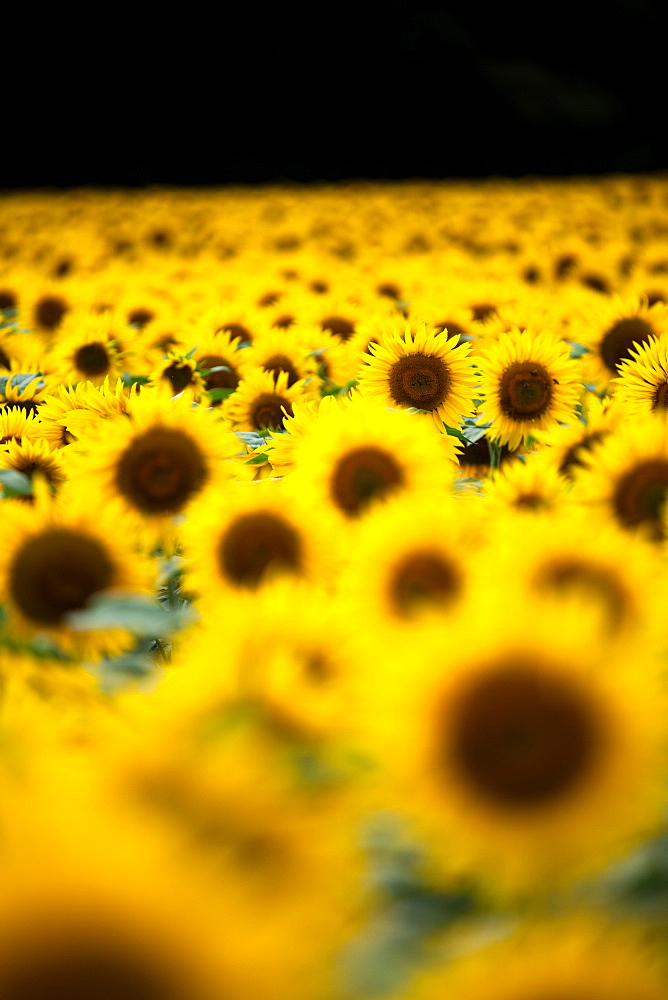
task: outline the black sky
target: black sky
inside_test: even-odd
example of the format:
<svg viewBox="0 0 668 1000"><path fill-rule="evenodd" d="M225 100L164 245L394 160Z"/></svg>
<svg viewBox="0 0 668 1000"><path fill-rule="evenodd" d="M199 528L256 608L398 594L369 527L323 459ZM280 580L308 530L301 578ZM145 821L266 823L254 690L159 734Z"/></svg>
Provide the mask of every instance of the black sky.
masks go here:
<svg viewBox="0 0 668 1000"><path fill-rule="evenodd" d="M315 181L362 177L384 178L593 173L651 171L666 167L664 49L668 16L664 5L643 0L614 0L600 8L564 0L556 7L498 4L490 8L470 3L396 0L383 5L322 7L300 14L288 8L217 9L206 18L182 8L176 17L142 24L116 15L63 25L55 20L53 37L46 25L40 48L14 47L4 66L11 97L5 110L0 187L31 186L258 183L278 180Z"/></svg>

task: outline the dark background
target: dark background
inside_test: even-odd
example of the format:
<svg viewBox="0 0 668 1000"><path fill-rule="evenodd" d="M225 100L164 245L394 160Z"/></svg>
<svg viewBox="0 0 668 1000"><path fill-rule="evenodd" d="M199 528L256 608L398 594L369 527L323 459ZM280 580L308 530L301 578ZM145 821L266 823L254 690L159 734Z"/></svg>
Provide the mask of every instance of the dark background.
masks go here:
<svg viewBox="0 0 668 1000"><path fill-rule="evenodd" d="M362 177L377 178L581 174L652 171L666 167L666 4L637 0L612 0L603 7L563 0L553 7L497 4L489 8L470 3L396 0L379 6L324 5L299 14L292 8L218 8L222 22L183 7L171 22L163 14L139 25L132 17L92 11L88 23L42 25L39 47L28 38L11 46L4 63L3 155L0 159L0 187L103 185L261 183L278 180L323 181Z"/></svg>

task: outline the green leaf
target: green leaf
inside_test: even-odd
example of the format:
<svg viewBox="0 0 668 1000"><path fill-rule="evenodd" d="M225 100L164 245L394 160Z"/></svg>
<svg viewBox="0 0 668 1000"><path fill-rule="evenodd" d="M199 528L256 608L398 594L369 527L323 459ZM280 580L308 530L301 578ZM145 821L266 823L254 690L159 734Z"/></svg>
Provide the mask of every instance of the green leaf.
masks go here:
<svg viewBox="0 0 668 1000"><path fill-rule="evenodd" d="M456 438L461 441L465 441L466 440L463 433L461 429L455 427L451 427L447 425L444 425L448 436L452 436Z"/></svg>
<svg viewBox="0 0 668 1000"><path fill-rule="evenodd" d="M231 368L227 366L222 365L207 369L203 368L199 369L201 375L209 375L213 373L221 372L225 371L230 372Z"/></svg>
<svg viewBox="0 0 668 1000"><path fill-rule="evenodd" d="M36 379L40 379L37 388L44 388L46 384L41 378L41 372L35 373L19 373L9 376L0 376L0 394L6 395L8 385L13 388L17 389L21 392Z"/></svg>
<svg viewBox="0 0 668 1000"><path fill-rule="evenodd" d="M576 342L572 342L570 346L570 358L575 359L579 358L588 353L590 353L590 348L582 344Z"/></svg>
<svg viewBox="0 0 668 1000"><path fill-rule="evenodd" d="M268 456L264 453L255 455L243 464L256 465L262 465L268 462Z"/></svg>
<svg viewBox="0 0 668 1000"><path fill-rule="evenodd" d="M236 436L242 441L242 443L253 448L264 447L266 444L266 438L256 432L235 432Z"/></svg>
<svg viewBox="0 0 668 1000"><path fill-rule="evenodd" d="M128 372L124 371L120 376L125 387L130 387L135 384L140 385L145 385L149 383L149 377L142 375L132 375Z"/></svg>
<svg viewBox="0 0 668 1000"><path fill-rule="evenodd" d="M193 357L198 347L198 345L196 345L196 346L190 349L184 356L186 360L191 360Z"/></svg>
<svg viewBox="0 0 668 1000"><path fill-rule="evenodd" d="M237 390L230 388L215 388L207 391L207 395L211 401L225 400Z"/></svg>
<svg viewBox="0 0 668 1000"><path fill-rule="evenodd" d="M4 496L23 496L32 494L32 483L28 476L14 469L2 469L0 472L0 482L4 488Z"/></svg>
<svg viewBox="0 0 668 1000"><path fill-rule="evenodd" d="M65 617L68 625L77 631L88 631L111 628L121 628L140 636L159 636L173 633L196 620L196 614L190 606L171 608L157 603L141 595L103 592L93 596L85 609L72 612Z"/></svg>

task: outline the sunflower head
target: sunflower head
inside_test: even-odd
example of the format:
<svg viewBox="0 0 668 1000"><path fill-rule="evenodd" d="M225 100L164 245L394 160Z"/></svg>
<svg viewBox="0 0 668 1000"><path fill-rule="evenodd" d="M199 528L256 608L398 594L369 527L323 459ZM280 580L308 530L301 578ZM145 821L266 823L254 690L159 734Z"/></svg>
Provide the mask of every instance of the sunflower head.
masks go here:
<svg viewBox="0 0 668 1000"><path fill-rule="evenodd" d="M536 333L516 330L499 336L498 342L480 354L477 360L481 371L481 411L491 423L487 436L516 449L533 430L542 430L557 422L571 422L581 389L576 367L569 357L569 348L556 337L546 332Z"/></svg>

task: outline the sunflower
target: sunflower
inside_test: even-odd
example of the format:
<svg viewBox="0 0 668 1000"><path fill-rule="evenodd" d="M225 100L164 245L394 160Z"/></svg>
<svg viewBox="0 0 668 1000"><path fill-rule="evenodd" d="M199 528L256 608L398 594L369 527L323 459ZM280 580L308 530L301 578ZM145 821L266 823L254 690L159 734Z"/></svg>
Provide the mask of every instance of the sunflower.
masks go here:
<svg viewBox="0 0 668 1000"><path fill-rule="evenodd" d="M567 424L556 424L544 431L538 431L535 435L538 442L551 448L553 463L562 475L572 481L578 471L585 463L586 455L608 435L618 424L622 416L622 409L608 397L601 399L592 393L586 392L580 404L582 418Z"/></svg>
<svg viewBox="0 0 668 1000"><path fill-rule="evenodd" d="M205 389L204 379L191 352L186 353L168 352L155 368L151 371L149 376L155 386L173 396L184 394L191 400L199 400Z"/></svg>
<svg viewBox="0 0 668 1000"><path fill-rule="evenodd" d="M200 335L196 341L197 345L192 356L204 382L204 388L206 392L213 390L236 390L240 381L252 366L248 351L238 349L240 341L229 332L221 332L213 334ZM191 337L195 336L196 330L188 331ZM220 400L214 400L212 405L220 405Z"/></svg>
<svg viewBox="0 0 668 1000"><path fill-rule="evenodd" d="M145 837L138 836L133 844L119 820L114 823L107 809L100 815L73 803L64 778L59 787L63 819L44 818L45 807L51 814L56 809L49 801L33 800L31 823L13 820L2 864L3 895L0 905L0 995L9 998L66 997L75 1000L92 997L104 1000L121 997L149 1000L215 1000L224 989L226 963L221 961L215 926L216 910L203 891L155 862ZM70 760L71 782L78 780ZM14 810L21 817L26 808ZM84 828L89 837L79 835Z"/></svg>
<svg viewBox="0 0 668 1000"><path fill-rule="evenodd" d="M372 357L362 355L362 366L357 380L362 394L385 402L388 406L413 408L430 412L439 428L444 424L456 427L464 417L474 413L473 388L477 378L469 360L470 346L466 343L459 344L459 339L431 329L424 325L413 331L407 326L403 335L385 339L382 344L369 346Z"/></svg>
<svg viewBox="0 0 668 1000"><path fill-rule="evenodd" d="M81 434L71 463L83 490L90 489L94 494L119 501L125 509L140 515L155 530L166 529L174 516L181 514L206 485L229 480L232 471L225 461L239 451L239 442L212 410L201 407L194 408L185 396L173 399L145 389L133 401L128 415L121 414L103 421L93 434Z"/></svg>
<svg viewBox="0 0 668 1000"><path fill-rule="evenodd" d="M625 530L638 532L656 542L666 538L665 506L668 495L668 424L660 416L648 416L619 426L582 458L583 467L577 470L574 498L592 507L594 511L607 512L612 519Z"/></svg>
<svg viewBox="0 0 668 1000"><path fill-rule="evenodd" d="M37 417L36 413L13 407L2 407L0 411L0 446L6 446L10 441L21 445L24 438L34 441L43 436L43 428L41 422Z"/></svg>
<svg viewBox="0 0 668 1000"><path fill-rule="evenodd" d="M256 335L253 344L247 349L248 361L263 371L272 373L277 377L283 373L287 373L287 388L291 387L316 371L317 363L311 355L313 348L309 343L304 331L291 330L289 335L278 328Z"/></svg>
<svg viewBox="0 0 668 1000"><path fill-rule="evenodd" d="M114 415L127 414L131 404L131 399L136 396L136 386L127 393L121 379L117 380L113 390L107 377L99 387L90 382L80 382L75 386L58 386L52 394L46 396L39 410L39 416L41 435L53 448L63 447L83 435L94 433L100 421Z"/></svg>
<svg viewBox="0 0 668 1000"><path fill-rule="evenodd" d="M28 381L17 373L8 378L0 395L0 408L10 407L23 409L28 412L36 413L47 394L51 391L42 377L38 374Z"/></svg>
<svg viewBox="0 0 668 1000"><path fill-rule="evenodd" d="M439 1000L444 996L457 1000L543 1000L593 998L597 1000L626 1000L631 997L641 1000L662 1000L668 989L668 974L662 954L643 941L643 927L626 922L620 925L607 924L593 915L581 913L570 917L554 918L523 926L500 942L477 948L441 966L419 973L413 985L401 993L405 1000Z"/></svg>
<svg viewBox="0 0 668 1000"><path fill-rule="evenodd" d="M78 323L64 322L54 349L49 355L48 360L55 381L62 383L73 383L88 381L100 386L107 377L115 379L119 377L126 366L121 347L117 339L114 324L103 317L82 317Z"/></svg>
<svg viewBox="0 0 668 1000"><path fill-rule="evenodd" d="M599 634L613 639L623 632L643 630L647 636L661 629L662 609L665 605L666 575L654 547L640 539L632 538L614 524L598 524L593 532L587 510L572 505L531 519L516 516L496 518L492 550L488 555L497 581L506 580L506 587L518 587L518 594L511 599L521 605L533 597L551 603L556 609L571 604L598 612L601 627ZM647 580L652 580L652 587L648 589Z"/></svg>
<svg viewBox="0 0 668 1000"><path fill-rule="evenodd" d="M620 364L632 357L632 350L643 344L648 344L662 333L668 325L668 306L660 301L650 307L643 300L634 298L622 299L617 296L610 301L604 301L597 310L584 315L578 328L578 339L588 347L590 352L582 357L584 381L594 382L604 390L610 380L620 374Z"/></svg>
<svg viewBox="0 0 668 1000"><path fill-rule="evenodd" d="M666 748L666 690L656 652L637 634L624 644L583 643L581 635L593 634L582 609L556 614L536 604L525 604L521 617L510 613L498 590L481 593L477 602L447 626L442 622L421 626L418 645L413 634L376 647L362 681L369 702L360 722L387 774L381 806L405 809L424 832L435 864L448 876L479 876L493 892L504 894L548 889L600 868L661 825ZM383 683L379 686L376 665L383 661Z"/></svg>
<svg viewBox="0 0 668 1000"><path fill-rule="evenodd" d="M205 606L231 591L256 590L278 575L287 575L311 581L326 576L331 564L331 547L325 542L324 523L310 520L310 509L303 504L299 495L282 481L269 479L256 483L236 484L225 492L205 490L192 509L182 533L186 556L185 570L189 588L201 595Z"/></svg>
<svg viewBox="0 0 668 1000"><path fill-rule="evenodd" d="M609 383L615 399L622 411L632 416L642 416L668 409L668 333L664 333L655 338L635 345L631 351L631 357L622 361L618 367L619 375Z"/></svg>
<svg viewBox="0 0 668 1000"><path fill-rule="evenodd" d="M458 475L462 477L480 479L486 478L492 470L492 460L490 448L491 443L485 435L474 442L462 442L458 457L459 463ZM510 462L519 455L517 450L510 449L508 445L503 444L499 449L498 468L505 468L506 463Z"/></svg>
<svg viewBox="0 0 668 1000"><path fill-rule="evenodd" d="M297 402L292 405L292 414L285 417L283 424L284 433L277 433L268 440L269 452L269 457L272 467L277 475L282 475L294 467L294 450L299 440L310 433L316 426L320 416L331 408L343 407L349 403L349 397L342 397L329 395L319 399L315 398Z"/></svg>
<svg viewBox="0 0 668 1000"><path fill-rule="evenodd" d="M268 371L256 370L252 371L240 382L236 392L223 403L223 414L230 423L234 430L264 432L268 430L276 432L283 429L285 419L292 415L292 404L297 401L305 402L314 397L316 392L315 379L302 380L289 387L289 374L286 370L278 374Z"/></svg>
<svg viewBox="0 0 668 1000"><path fill-rule="evenodd" d="M349 405L321 410L312 430L294 445L295 488L302 488L317 510L332 511L337 517L349 522L363 516L376 504L396 493L408 493L427 488L445 488L452 481L455 452L454 438L439 435L435 429L411 412L384 408L379 403L356 396Z"/></svg>
<svg viewBox="0 0 668 1000"><path fill-rule="evenodd" d="M52 637L64 651L88 658L97 658L106 653L113 654L132 644L132 636L120 630L77 632L68 624L68 614L85 608L90 598L99 593L109 591L147 593L150 577L147 567L134 551L132 525L119 520L118 516L100 509L91 510L90 503L82 498L70 497L69 502L56 505L42 498L32 507L5 501L3 512L8 535L0 557L0 587L7 610L9 630L30 637L44 633Z"/></svg>
<svg viewBox="0 0 668 1000"><path fill-rule="evenodd" d="M364 608L369 627L404 629L426 613L448 613L459 607L469 594L472 586L471 538L470 517L463 515L461 503L443 492L420 493L414 496L398 497L373 511L360 527L350 559L340 584L341 599L354 617L355 609Z"/></svg>
<svg viewBox="0 0 668 1000"><path fill-rule="evenodd" d="M486 434L489 438L516 449L535 429L542 430L559 421L568 422L572 420L581 389L575 364L569 357L569 347L549 332L530 333L517 330L500 335L497 343L479 355L481 411L485 419L492 422Z"/></svg>
<svg viewBox="0 0 668 1000"><path fill-rule="evenodd" d="M570 484L554 465L548 448L540 452L530 455L523 461L507 463L488 478L485 483L485 493L494 509L509 507L521 512L536 512L555 511L568 502Z"/></svg>
<svg viewBox="0 0 668 1000"><path fill-rule="evenodd" d="M227 591L224 602L209 602L210 614L203 616L203 624L179 647L173 666L184 674L180 687L190 684L189 700L204 674L209 676L208 687L216 692L212 707L226 699L232 704L254 706L257 718L268 729L288 740L317 741L324 751L327 747L320 740L347 733L351 727L351 712L356 666L354 642L350 639L357 623L358 611L353 614L353 625L330 595L310 581L286 577L269 582L259 590ZM229 623L224 651L215 635L223 606Z"/></svg>
<svg viewBox="0 0 668 1000"><path fill-rule="evenodd" d="M58 451L53 451L49 443L42 438L22 438L21 443L16 440L10 440L4 449L0 449L0 469L12 469L26 476L32 483L36 477L43 478L51 489L56 491L66 482L67 474L62 456ZM21 498L24 500L33 499L32 492Z"/></svg>

